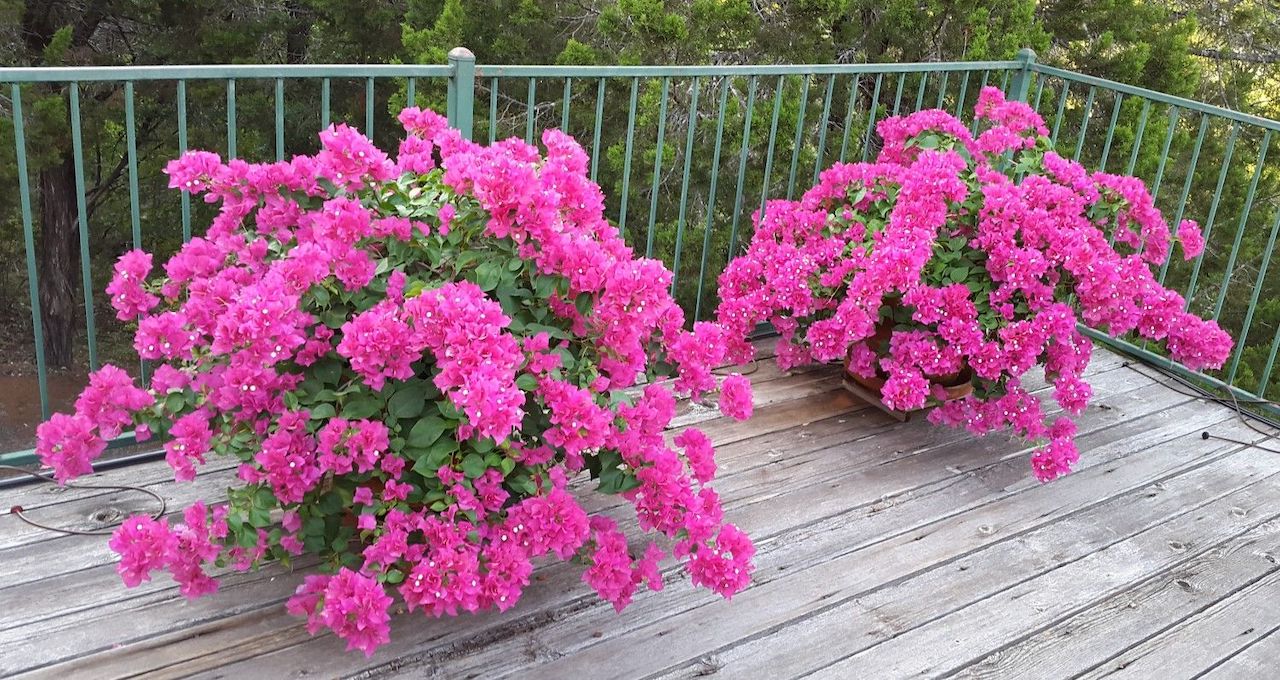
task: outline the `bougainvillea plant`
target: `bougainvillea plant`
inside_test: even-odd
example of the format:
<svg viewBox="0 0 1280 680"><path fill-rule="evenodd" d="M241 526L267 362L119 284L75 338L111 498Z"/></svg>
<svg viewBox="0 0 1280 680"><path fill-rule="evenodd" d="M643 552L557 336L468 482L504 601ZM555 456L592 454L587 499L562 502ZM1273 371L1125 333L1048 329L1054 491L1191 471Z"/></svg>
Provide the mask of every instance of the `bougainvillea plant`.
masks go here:
<svg viewBox="0 0 1280 680"><path fill-rule="evenodd" d="M603 217L603 194L586 176L587 156L570 137L553 130L543 136L546 153L515 139L484 147L465 140L433 112L407 108L399 117L408 132L394 160L345 124L322 132L320 153L271 164L223 163L214 153L191 152L167 166L171 186L221 205L205 236L191 240L152 277L152 256L136 250L121 257L108 290L120 320L137 321L135 348L153 367L146 389L114 366L95 372L71 415L58 414L38 429L38 453L62 481L87 472L107 441L132 424L139 440L159 436L178 480L190 480L211 455L227 457L239 478L226 503L197 503L175 524L138 515L125 521L110 541L127 586L167 569L190 598L216 590L213 573L311 553L321 561L287 605L314 633L325 627L367 654L389 639L389 610L396 600L434 616L513 607L529 582L533 559L549 554L584 564L583 579L620 611L641 584L660 590L663 550L655 541L633 554L627 538L609 516L589 516L565 485L585 469L603 493L620 494L634 505L640 529L658 534L698 584L729 597L748 585L754 547L741 531L724 521L718 497L708 485L716 470L711 442L697 429L685 429L669 443L663 433L676 411L676 393L698 396L721 388L713 369L725 356L724 331L710 322L688 328L670 293L672 275L658 261L636 258ZM739 419L750 416L751 396L747 379L735 373L723 379L720 410Z"/></svg>
<svg viewBox="0 0 1280 680"><path fill-rule="evenodd" d="M1052 151L1042 119L1025 103L1005 101L999 89L985 87L975 108L982 132L975 137L965 123L939 109L883 120L877 130L885 143L875 163L836 164L798 201L770 201L760 215L746 255L731 262L721 277L718 319L731 333L730 356L746 360L752 348L742 339L760 322L770 321L783 336L776 355L784 368L808 362L846 361L852 375L884 379L880 397L889 408L906 411L937 404L928 418L979 433L1007 429L1035 443L1032 470L1044 482L1067 472L1078 459L1073 418L1084 410L1092 390L1082 378L1093 345L1076 327L1079 322L1115 335L1137 332L1192 369L1222 366L1232 345L1230 337L1216 324L1187 313L1184 298L1158 284L1150 269L1168 257L1173 237L1141 179L1086 170ZM1042 366L1066 415L1052 417L1022 384L1022 377L1037 364ZM1183 222L1176 231L1186 258L1196 257L1205 245L1195 223ZM973 375L973 393L959 399L947 399L938 376Z"/></svg>

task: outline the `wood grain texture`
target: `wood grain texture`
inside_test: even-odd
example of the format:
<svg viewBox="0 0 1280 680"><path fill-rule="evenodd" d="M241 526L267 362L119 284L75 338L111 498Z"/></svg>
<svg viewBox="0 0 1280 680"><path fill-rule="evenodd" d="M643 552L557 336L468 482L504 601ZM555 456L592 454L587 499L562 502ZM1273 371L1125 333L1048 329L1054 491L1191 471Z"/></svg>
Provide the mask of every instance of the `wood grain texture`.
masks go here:
<svg viewBox="0 0 1280 680"><path fill-rule="evenodd" d="M281 606L301 577L278 567L226 576L217 595L187 603L166 576L132 590L121 587L103 537L51 536L0 513L0 676L66 678L184 677L699 678L890 677L943 675L1040 678L1127 670L1131 678L1171 664L1215 678L1258 677L1280 647L1280 617L1269 608L1280 581L1280 456L1241 444L1198 437L1205 430L1243 441L1263 439L1223 408L1163 386L1113 354L1099 351L1089 369L1096 401L1079 419L1082 459L1076 474L1044 486L1030 478L1027 445L998 435L979 439L917 419L899 424L840 389L838 371L822 367L786 373L764 360L749 374L756 387L756 417L740 424L698 405L683 405L673 429L698 426L716 441L719 472L715 484L730 519L753 535L758 549L753 586L729 603L691 585L674 564L665 565L663 593L642 593L620 617L580 582L580 567L559 563L541 565L519 606L509 612L438 620L397 614L390 643L370 659L347 653L332 635L311 636ZM0 505L22 504L52 523L93 529L155 501L126 493L33 486L0 493ZM164 495L173 512L234 482L230 466L208 468L193 484L177 485L160 462L93 476L93 482L142 484ZM634 526L629 505L592 492L586 479L573 483L588 508ZM1040 377L1028 375L1025 386L1046 399L1052 392Z"/></svg>

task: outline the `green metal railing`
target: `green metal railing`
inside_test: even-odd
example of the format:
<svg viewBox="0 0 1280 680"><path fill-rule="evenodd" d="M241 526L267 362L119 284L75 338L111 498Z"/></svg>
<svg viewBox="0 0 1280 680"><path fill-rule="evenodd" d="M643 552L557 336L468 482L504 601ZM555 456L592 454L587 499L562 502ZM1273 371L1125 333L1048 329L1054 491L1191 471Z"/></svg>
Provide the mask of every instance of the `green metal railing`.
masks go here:
<svg viewBox="0 0 1280 680"><path fill-rule="evenodd" d="M108 308L102 292L113 259L122 249L144 246L163 255L181 245L209 215L209 209L165 189L159 166L186 148L208 148L255 161L314 150L314 133L333 122L349 121L390 149L396 140L393 110L410 103L441 109L465 136L492 141L514 135L535 143L543 129L560 128L580 139L590 158L590 176L606 190L608 213L638 252L664 260L675 273L673 292L694 318L706 318L715 307L715 277L750 235L751 214L770 197L796 197L832 163L873 159L879 150L874 125L885 117L933 107L966 116L982 87L993 85L1038 108L1061 152L1098 169L1140 175L1149 182L1165 215L1201 219L1210 243L1205 255L1187 264L1173 259L1161 268L1160 278L1185 290L1194 310L1221 320L1240 342L1227 368L1210 376L1173 369L1251 401L1275 388L1272 374L1280 338L1280 283L1268 268L1280 223L1277 168L1266 165L1268 147L1279 122L1039 64L1028 50L1007 61L937 63L717 66L478 66L469 51L459 48L441 65L222 66L0 69L0 83L8 83L15 176L1 191L0 226L21 232L23 268L1 273L27 293L9 307L29 306L36 389L43 414L67 404L51 396L50 377L73 384L77 375L51 374L46 364L39 263L48 210L40 209L48 168L68 159L74 171L72 198L80 273L77 305L82 309L74 363L90 369L130 348L117 323L101 323L94 311ZM1168 365L1154 350L1125 339L1099 338ZM27 450L0 458L30 459Z"/></svg>

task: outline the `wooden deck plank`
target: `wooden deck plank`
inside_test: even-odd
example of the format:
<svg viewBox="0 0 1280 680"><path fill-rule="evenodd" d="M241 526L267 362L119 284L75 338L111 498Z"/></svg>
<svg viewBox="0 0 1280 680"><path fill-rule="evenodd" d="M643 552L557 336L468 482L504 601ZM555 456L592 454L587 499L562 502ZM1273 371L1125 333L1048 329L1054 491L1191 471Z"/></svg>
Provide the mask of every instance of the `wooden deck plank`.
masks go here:
<svg viewBox="0 0 1280 680"><path fill-rule="evenodd" d="M807 503L763 502L748 511L736 509L736 502L726 493L728 513L758 539L759 546L769 546L769 534L796 526L798 521L810 527L809 520L821 520L822 516L796 519L790 512L792 507L805 507ZM563 634L569 638L589 638L596 624L607 624L619 618L610 609L588 592L578 587L586 603L573 602L571 611L567 610L553 617L556 622L538 628L529 635L537 635L541 643L556 650L557 654L571 652L566 649L558 649L548 637L557 634L548 627L579 626L583 629ZM522 648L527 647L526 640L519 639L526 626L517 626L511 631L504 631L503 639L497 639L498 630L492 635L466 645L474 648L471 652L484 654L485 658L502 657L504 651L513 651L512 661L504 661L484 668L484 675L496 674L505 663L517 662L525 658ZM679 594L681 599L672 599L669 588L644 604L637 602L623 619L644 623L663 612L686 606L685 601L700 605L717 599L699 590ZM838 497L844 502L868 507L870 515L878 517L876 508L869 508L882 499L882 490L880 482L870 482L864 490L854 484ZM288 658L277 666L273 660L251 660L245 667L258 667L266 661L269 672L285 672L284 668L294 665L311 655L292 652L283 652L270 657ZM872 460L859 462L858 470L877 470L876 480L883 479L881 475L896 476L892 465L881 465L872 451L860 451L860 457L869 456ZM865 443L865 447L882 448L885 454L902 448L902 441L892 442L892 433L885 431ZM475 670L469 666L486 666L486 661L468 662L468 668L457 667L457 662L442 664L443 672L449 676L466 676ZM788 552L801 547L795 540L781 540L772 544L773 551L782 551L782 561L787 560ZM945 514L955 510L955 505L945 496L932 505L936 514ZM1010 461L1010 468L1019 479L1027 477L1027 462L1021 457L1015 461ZM910 467L922 470L933 470L946 476L955 475L955 470L947 470L947 466L921 466L911 461ZM977 449L978 456L990 464L1001 459L985 449ZM819 484L808 486L816 496L833 497L827 488ZM1123 422L1123 416L1114 416L1120 409L1099 409L1098 417L1114 417ZM890 429L908 433L919 430L918 426L893 424ZM956 434L954 429L930 428L924 431L931 435ZM987 446L992 443L992 439L970 439L971 446ZM450 648L448 657L461 659L463 648ZM311 648L325 644L324 640L308 640L304 644ZM820 556L805 551L802 561L817 560ZM982 487L982 497L990 492L980 479L974 477L974 482ZM786 488L786 484L762 484L763 489ZM1181 397L1162 394L1166 400L1175 401ZM1167 402L1156 402L1152 409L1167 406ZM585 616L582 606L590 607L590 616ZM1137 428L1142 432L1159 432L1150 428ZM769 490L769 497L777 496L776 490ZM759 571L768 571L763 561ZM830 510L826 506L812 505L823 510ZM413 648L411 642L404 642L409 650ZM909 466L901 466L898 471L908 470ZM779 505L788 509L780 514ZM821 527L816 533L827 534ZM397 640L393 640L392 647L397 647ZM960 433L956 435L963 440L964 434ZM1108 425L1115 425L1114 421L1108 421ZM1119 447L1128 451L1129 446ZM974 466L978 461L969 461ZM652 611L642 607L653 607ZM887 527L893 524L880 524ZM755 579L758 586L761 580ZM1118 385L1124 380L1117 380Z"/></svg>
<svg viewBox="0 0 1280 680"><path fill-rule="evenodd" d="M1097 403L1080 419L1083 459L1077 474L1044 487L1029 479L1025 447L998 436L979 439L922 422L897 424L839 391L836 372L826 368L785 374L766 361L755 372L757 416L744 424L726 420L710 408L683 408L676 426L695 423L716 441L721 472L716 482L729 518L757 539L759 569L752 587L727 604L667 568L665 592L643 594L619 617L579 581L580 568L557 563L540 567L520 606L510 612L439 620L397 617L390 643L371 660L345 652L332 636L311 637L280 606L300 578L277 569L226 578L217 596L182 602L167 577L133 591L120 587L103 537L55 538L17 526L14 517L0 517L0 605L8 624L0 632L0 677L26 671L22 677L276 677L586 677L791 677L827 663L915 648L901 640L946 638L947 620L1005 614L984 632L995 646L958 653L942 645L911 654L906 667L951 668L976 676L995 668L994 659L1043 656L1036 639L1071 648L1048 634L1164 579L1199 582L1184 569L1203 566L1219 602L1274 565L1259 557L1271 534L1232 548L1280 497L1264 480L1279 463L1237 444L1195 437L1204 427L1237 439L1255 437L1229 410L1175 392L1128 368L1119 356L1101 351L1089 368ZM92 512L128 502L123 493L24 488L18 495L51 517L93 525ZM1091 577L1089 604L1052 612L1024 610L1034 592L994 608L1027 584L1065 579L1072 572ZM187 495L208 497L231 479L229 470L202 477L186 490L177 489L163 463L97 477L142 480L182 505ZM1124 648L1099 651L1108 657L1195 619L1205 600L1172 603L1144 628L1122 627L1111 634ZM1155 538L1178 527L1222 549L1162 556ZM1086 571L1086 564L1111 565L1123 554L1142 556L1158 571L1123 576ZM1253 647L1268 649L1266 626L1245 642L1219 652L1248 665ZM583 500L630 526L628 506L592 493ZM1247 512L1223 522L1193 519L1229 503ZM84 597L20 601L32 588L83 593ZM1028 375L1027 386L1044 392L1044 380ZM1001 633L1024 624L1020 637Z"/></svg>
<svg viewBox="0 0 1280 680"><path fill-rule="evenodd" d="M1115 679L1160 677L1173 680L1194 678L1264 637L1278 625L1276 604L1280 599L1280 571L1272 570L1263 576L1173 627L1135 646L1091 671L1080 676L1082 680L1106 677ZM1280 552L1280 520L1262 529L1270 532L1270 540L1255 547L1264 554ZM1280 660L1273 660L1271 669L1273 676L1280 668ZM1266 562L1262 555L1256 555L1259 561Z"/></svg>
<svg viewBox="0 0 1280 680"><path fill-rule="evenodd" d="M1230 657L1201 677L1205 680L1257 680L1261 678L1274 677L1280 657L1280 622L1266 636Z"/></svg>
<svg viewBox="0 0 1280 680"><path fill-rule="evenodd" d="M717 670L720 677L766 677L771 669L786 668L794 677L816 669L843 656L905 632L1009 588L1029 578L1039 576L1224 498L1237 500L1258 495L1237 493L1280 471L1280 461L1238 456L1221 459L1158 484L1150 485L1008 541L1001 542L871 592L859 594L756 639L744 641L661 676L665 679L707 677L709 664ZM1245 510L1238 502L1229 506L1230 511ZM1065 677L1065 674L1043 674L1038 677Z"/></svg>

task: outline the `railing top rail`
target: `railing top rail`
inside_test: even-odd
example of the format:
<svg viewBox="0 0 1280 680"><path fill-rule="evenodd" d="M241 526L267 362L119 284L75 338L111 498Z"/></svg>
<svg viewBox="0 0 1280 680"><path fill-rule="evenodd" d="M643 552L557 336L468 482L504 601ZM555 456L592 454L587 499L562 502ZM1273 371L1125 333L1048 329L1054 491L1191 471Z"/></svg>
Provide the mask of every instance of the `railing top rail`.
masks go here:
<svg viewBox="0 0 1280 680"><path fill-rule="evenodd" d="M38 67L0 68L0 82L11 83L95 81L192 80L213 79L338 78L395 77L450 77L454 68L449 65L384 64L374 65L348 64L329 64L283 65L255 64L251 65L207 65L91 67Z"/></svg>
<svg viewBox="0 0 1280 680"><path fill-rule="evenodd" d="M929 72L1015 69L1024 66L1021 61L1006 60L1000 61L885 63L757 65L601 66L507 65L476 64L477 78L530 77L564 78L569 77L663 77L721 76L819 75L834 74Z"/></svg>
<svg viewBox="0 0 1280 680"><path fill-rule="evenodd" d="M1177 106L1182 109L1198 111L1235 121L1275 131L1280 131L1280 121L1251 115L1234 110L1144 88L1064 69L1047 66L1037 63L1032 65L1032 70L1043 75L1058 77L1078 83L1107 89L1130 95L1142 97L1158 102Z"/></svg>

